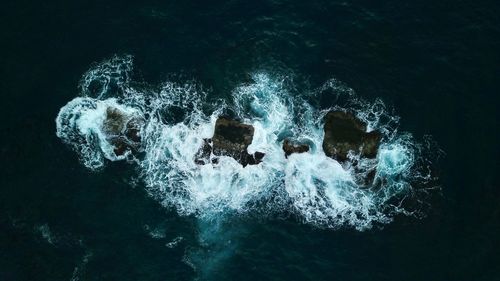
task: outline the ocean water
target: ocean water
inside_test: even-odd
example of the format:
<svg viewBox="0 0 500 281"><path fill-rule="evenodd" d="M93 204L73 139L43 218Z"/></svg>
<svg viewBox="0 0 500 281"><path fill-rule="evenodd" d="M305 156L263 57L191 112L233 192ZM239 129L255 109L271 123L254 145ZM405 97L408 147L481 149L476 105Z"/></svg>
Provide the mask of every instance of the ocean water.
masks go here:
<svg viewBox="0 0 500 281"><path fill-rule="evenodd" d="M164 1L132 2L72 2L30 3L6 2L0 13L4 57L0 57L0 91L3 103L1 140L2 178L0 189L0 280L499 280L500 220L498 169L497 101L500 39L499 5L493 2L442 1L438 3L387 1L383 3L327 1L186 1L181 3ZM321 146L324 115L331 109L350 111L383 136L376 160L361 159L353 154L345 165L325 156ZM230 115L256 128L249 152L266 152L261 164L243 167L230 157L221 157L218 164L196 165L193 160L204 139L212 135L217 116ZM127 116L145 119L140 152L116 156L101 127L108 107L120 109ZM309 144L312 151L285 158L281 145L288 136ZM375 169L375 184L361 187L359 175Z"/></svg>

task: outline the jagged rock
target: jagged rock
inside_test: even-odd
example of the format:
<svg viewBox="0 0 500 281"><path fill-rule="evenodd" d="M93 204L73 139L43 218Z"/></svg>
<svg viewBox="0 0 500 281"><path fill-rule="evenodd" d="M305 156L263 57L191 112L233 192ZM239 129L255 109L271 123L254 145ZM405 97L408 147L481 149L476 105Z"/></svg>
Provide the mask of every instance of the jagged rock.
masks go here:
<svg viewBox="0 0 500 281"><path fill-rule="evenodd" d="M210 139L203 139L203 144L199 151L198 152L195 158L195 163L199 165L209 164L210 160L210 156L212 152L212 140ZM217 161L215 158L211 160L213 161L212 162Z"/></svg>
<svg viewBox="0 0 500 281"><path fill-rule="evenodd" d="M289 139L285 139L283 143L283 147L282 147L285 153L285 156L286 158L293 153L301 153L308 152L310 148L309 149L309 145L305 144L300 144L292 143Z"/></svg>
<svg viewBox="0 0 500 281"><path fill-rule="evenodd" d="M341 162L346 161L349 151L353 151L355 153L359 153L361 157L370 158L375 158L377 154L378 149L381 138L381 135L378 131L366 132L366 124L350 113L339 111L331 111L326 115L324 129L323 149L326 155Z"/></svg>
<svg viewBox="0 0 500 281"><path fill-rule="evenodd" d="M103 123L103 131L105 134L110 136L117 135L121 134L125 126L127 119L124 113L118 109L112 107L108 107L106 110L106 118Z"/></svg>
<svg viewBox="0 0 500 281"><path fill-rule="evenodd" d="M141 138L140 133L141 129L144 124L144 119L137 116L128 116L122 111L116 108L108 107L106 111L106 117L102 126L102 130L106 136L106 140L115 147L114 152L117 156L123 155L127 151L136 151L140 148Z"/></svg>
<svg viewBox="0 0 500 281"><path fill-rule="evenodd" d="M144 124L144 120L140 118L131 118L127 123L125 127L125 131L124 134L127 138L133 142L138 143L142 142L141 141L141 137L140 133L141 129Z"/></svg>
<svg viewBox="0 0 500 281"><path fill-rule="evenodd" d="M254 132L253 126L241 123L241 122L222 117L221 117L216 120L214 135L211 139L204 139L204 143L201 148L194 162L200 165L210 163L210 155L212 154L216 156L228 156L232 157L245 167L247 165L254 165L260 163L264 157L264 153L258 152L252 155L247 152L247 148L251 143L253 138ZM215 164L218 160L214 157L211 161Z"/></svg>
<svg viewBox="0 0 500 281"><path fill-rule="evenodd" d="M253 126L244 124L234 120L224 118L220 118L216 121L214 135L212 139L213 145L213 153L216 155L228 155L236 158L240 154L245 151L251 143L253 138L254 130Z"/></svg>
<svg viewBox="0 0 500 281"><path fill-rule="evenodd" d="M253 154L248 154L247 152L245 156L244 154L245 159L241 162L243 166L250 165L255 165L261 163L263 158L264 158L265 154L261 152L256 152Z"/></svg>

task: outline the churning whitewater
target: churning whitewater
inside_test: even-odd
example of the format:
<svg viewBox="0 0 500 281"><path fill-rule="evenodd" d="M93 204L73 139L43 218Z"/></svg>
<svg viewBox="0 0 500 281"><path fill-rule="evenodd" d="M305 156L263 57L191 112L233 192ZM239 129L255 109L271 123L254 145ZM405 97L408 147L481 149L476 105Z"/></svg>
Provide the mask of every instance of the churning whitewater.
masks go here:
<svg viewBox="0 0 500 281"><path fill-rule="evenodd" d="M77 152L83 164L90 169L99 170L110 161L124 160L137 167L138 172L150 195L167 207L175 208L179 214L210 218L228 214L271 214L284 213L294 215L303 221L317 226L334 228L346 226L361 230L391 221L395 214L412 215L416 210L406 210L402 202L414 193L417 185L422 185L432 177L423 165L422 146L416 143L410 133L402 133L397 130L399 118L388 113L382 101L367 102L357 97L354 92L334 79L328 81L318 89L297 95L293 93L286 77L264 73L252 73L252 82L243 84L233 90L229 99L214 99L195 82L184 83L166 82L158 87L148 87L132 81L132 57L126 56L113 58L91 68L81 79L79 96L61 108L56 120L58 137ZM383 135L376 159L363 159L353 154L349 154L349 160L342 164L326 156L322 148L324 115L331 109L350 111L367 124L368 131L379 130ZM229 114L256 129L247 153L264 152L265 156L261 163L244 167L231 157L221 156L216 164L198 165L194 160L204 140L212 136L217 118ZM108 108L116 109L130 120L145 120L140 135L142 145L134 154L130 149L118 154L103 126ZM307 153L293 154L286 158L282 148L283 140L290 137L308 144L310 149ZM328 91L339 102L331 108L320 109L312 105L315 96ZM375 169L373 184L367 187L358 186L358 177Z"/></svg>

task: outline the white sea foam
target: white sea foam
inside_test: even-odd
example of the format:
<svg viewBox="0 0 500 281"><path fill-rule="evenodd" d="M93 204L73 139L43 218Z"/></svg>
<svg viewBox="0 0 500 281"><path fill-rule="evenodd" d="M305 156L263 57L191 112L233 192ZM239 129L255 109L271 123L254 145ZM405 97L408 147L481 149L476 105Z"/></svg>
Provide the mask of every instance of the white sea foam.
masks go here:
<svg viewBox="0 0 500 281"><path fill-rule="evenodd" d="M175 248L179 243L183 241L184 238L181 236L177 236L179 237L176 237L171 241L165 244L166 247L169 248Z"/></svg>
<svg viewBox="0 0 500 281"><path fill-rule="evenodd" d="M160 90L141 90L130 85L131 57L122 59L116 58L96 66L84 75L80 88L83 93L62 108L57 118L57 135L77 151L84 165L92 169L101 168L107 160L115 161L125 159L131 155L117 156L101 130L107 107L117 108L129 115L139 115L147 119L141 134L144 153L136 159L141 176L149 193L165 205L175 208L180 214L211 218L227 213L252 213L260 202L267 202L265 207L272 211L293 213L305 222L320 226L332 227L349 226L362 230L370 227L375 223L391 222L394 213L404 213L396 201L411 190L411 180L420 177L416 163L419 151L410 134L401 134L397 132L398 117L390 114L380 99L370 103L358 98L352 91L335 80L329 81L318 90L299 97L289 92L284 82L286 78L259 73L253 75L253 82L242 85L233 91L231 101L208 102L206 93L194 83L181 84L170 82L164 83ZM323 129L322 119L329 109L318 110L305 100L328 88L348 102L335 105L333 109L349 110L368 124L368 130L381 130L383 138L376 160L361 159L356 155L349 155L352 161L343 165L325 155L322 149ZM231 157L220 157L218 164L196 165L194 159L205 138L213 136L215 120L227 110L232 110L244 123L251 124L255 129L254 139L248 150L250 154L257 151L266 153L262 163L243 167ZM281 143L286 136L308 143L312 147L308 153L294 154L285 159ZM361 188L358 184L361 173L366 173L372 169L376 169L374 186ZM358 163L355 169L351 164L355 159ZM289 204L274 204L271 202L289 202Z"/></svg>
<svg viewBox="0 0 500 281"><path fill-rule="evenodd" d="M86 166L92 169L97 169L104 165L104 158L113 161L126 159L129 154L119 155L114 154L114 147L109 143L103 130L103 123L106 117L106 111L109 107L114 108L119 110L128 116L138 116L142 115L140 111L131 107L119 103L116 98L112 98L101 100L88 97L78 97L71 101L61 109L56 121L57 136L61 138L64 142L69 144L78 152Z"/></svg>

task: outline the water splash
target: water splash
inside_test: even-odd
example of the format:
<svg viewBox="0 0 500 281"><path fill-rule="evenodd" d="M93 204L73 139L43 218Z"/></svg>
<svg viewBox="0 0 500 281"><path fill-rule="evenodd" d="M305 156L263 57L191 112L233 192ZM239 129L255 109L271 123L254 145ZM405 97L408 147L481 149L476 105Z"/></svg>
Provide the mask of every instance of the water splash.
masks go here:
<svg viewBox="0 0 500 281"><path fill-rule="evenodd" d="M335 228L347 226L362 230L391 221L395 214L412 214L401 206L400 201L412 192L415 181L423 181L431 179L420 167L421 147L410 134L397 131L399 118L388 111L382 101L366 102L359 97L350 89L333 78L319 88L300 96L290 93L286 78L262 73L254 73L252 82L240 85L231 94L231 100L208 101L208 94L193 82L185 83L165 82L159 90L134 88L131 83L132 57L114 58L94 66L85 74L80 86L81 94L62 108L56 120L58 136L78 153L87 168L96 169L103 167L107 161L127 160L136 164L140 175L150 195L166 206L175 208L180 215L194 215L207 220L228 214L250 214L262 212L292 213L306 223L318 226ZM376 159L360 159L358 155L350 154L347 163L342 164L326 156L322 149L323 129L322 118L330 109L349 110L366 123L369 130L379 130L384 136ZM194 159L205 138L212 137L216 118L229 110L246 124L251 124L255 129L253 142L248 148L249 153L260 151L266 154L262 163L244 168L231 157L220 157L218 164L196 165ZM114 107L130 116L140 116L146 120L141 136L143 144L143 153L136 155L129 153L117 156L101 130L107 107ZM293 154L286 159L282 149L282 142L287 136L310 144L309 153ZM330 108L319 110L311 100L326 91L331 91L338 102ZM376 170L374 184L368 188L359 186L360 178L371 170Z"/></svg>

